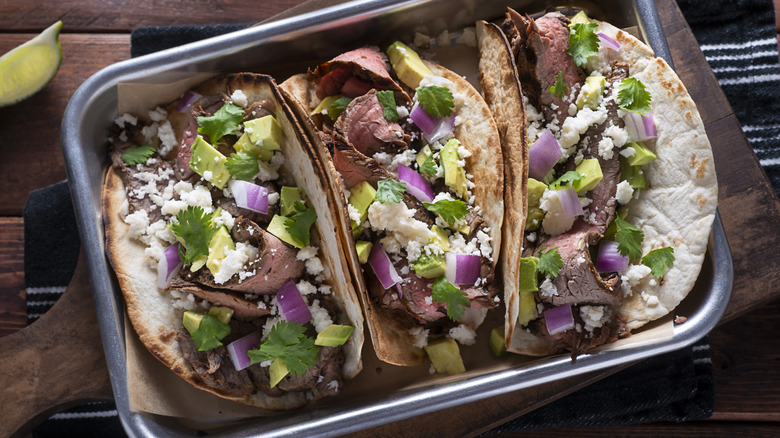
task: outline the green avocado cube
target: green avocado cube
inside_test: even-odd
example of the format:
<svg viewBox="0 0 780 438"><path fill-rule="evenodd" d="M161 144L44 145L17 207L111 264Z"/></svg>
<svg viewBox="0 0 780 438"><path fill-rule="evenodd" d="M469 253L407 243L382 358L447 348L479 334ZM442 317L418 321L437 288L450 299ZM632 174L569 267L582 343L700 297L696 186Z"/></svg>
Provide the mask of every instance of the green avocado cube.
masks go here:
<svg viewBox="0 0 780 438"><path fill-rule="evenodd" d="M458 164L460 160L458 152L458 147L461 143L456 139L451 139L446 143L444 147L440 152L440 162L444 169L444 176L445 184L449 187L462 198L466 199L468 195L468 190L466 181L465 170Z"/></svg>
<svg viewBox="0 0 780 438"><path fill-rule="evenodd" d="M571 23L571 24L580 23L588 23L590 20L584 10L581 10L570 19Z"/></svg>
<svg viewBox="0 0 780 438"><path fill-rule="evenodd" d="M267 231L275 236L281 240L297 248L303 248L303 244L297 241L287 230L285 225L286 217L279 215L274 215L272 219L267 228Z"/></svg>
<svg viewBox="0 0 780 438"><path fill-rule="evenodd" d="M598 158L584 159L576 168L576 171L583 177L578 180L575 180L572 184L578 195L581 195L595 188L602 179L603 175Z"/></svg>
<svg viewBox="0 0 780 438"><path fill-rule="evenodd" d="M283 360L276 358L271 364L269 368L270 380L269 384L271 388L275 387L289 372L288 368Z"/></svg>
<svg viewBox="0 0 780 438"><path fill-rule="evenodd" d="M430 343L424 347L426 353L432 364L438 373L455 374L465 372L465 368L460 354L458 345L455 340L448 338Z"/></svg>
<svg viewBox="0 0 780 438"><path fill-rule="evenodd" d="M600 75L592 75L587 77L585 82L577 98L576 102L577 108L581 110L585 107L595 110L599 104L599 99L603 92L606 82L605 77Z"/></svg>
<svg viewBox="0 0 780 438"><path fill-rule="evenodd" d="M410 88L415 89L419 86L421 80L427 75L433 74L430 70L422 61L418 54L408 46L398 41L396 41L388 47L387 54L391 64L399 79Z"/></svg>
<svg viewBox="0 0 780 438"><path fill-rule="evenodd" d="M219 271L222 262L226 256L226 249L235 250L235 245L226 227L220 226L212 237L209 244L209 251L206 264L207 267L213 274Z"/></svg>
<svg viewBox="0 0 780 438"><path fill-rule="evenodd" d="M342 95L326 96L315 108L315 109L310 112L310 116L315 117L321 116L323 112L327 113L330 118L335 121L338 118L345 108L346 107L335 107L334 104L340 99L346 97Z"/></svg>
<svg viewBox="0 0 780 438"><path fill-rule="evenodd" d="M491 330L489 341L489 346L491 350L496 357L500 357L506 354L507 351L505 341L505 329L503 325L495 328Z"/></svg>
<svg viewBox="0 0 780 438"><path fill-rule="evenodd" d="M637 189L642 189L646 188L646 179L641 166L632 166L626 158L621 155L619 159L621 175L621 181L623 180L628 181L632 188Z"/></svg>
<svg viewBox="0 0 780 438"><path fill-rule="evenodd" d="M526 291L522 291L519 295L519 302L518 325L525 326L531 321L537 318L538 316L534 292Z"/></svg>
<svg viewBox="0 0 780 438"><path fill-rule="evenodd" d="M223 189L227 182L231 176L225 163L227 158L207 142L198 134L191 148L191 155L189 165L190 168L202 177L218 188Z"/></svg>
<svg viewBox="0 0 780 438"><path fill-rule="evenodd" d="M353 331L354 327L346 325L331 324L324 330L318 334L315 340L315 345L320 346L326 346L333 347L345 344L347 340Z"/></svg>
<svg viewBox="0 0 780 438"><path fill-rule="evenodd" d="M271 150L262 149L250 141L248 133L244 132L238 140L233 146L234 150L237 152L249 151L253 153L257 158L265 162L269 162L275 151Z"/></svg>
<svg viewBox="0 0 780 438"><path fill-rule="evenodd" d="M286 216L288 217L293 214L297 211L295 205L297 202L301 202L303 200L299 189L296 187L282 186L280 194L280 212L282 216Z"/></svg>
<svg viewBox="0 0 780 438"><path fill-rule="evenodd" d="M191 335L198 329L203 318L205 314L204 312L188 310L184 312L182 321L185 328Z"/></svg>
<svg viewBox="0 0 780 438"><path fill-rule="evenodd" d="M280 149L281 142L283 135L283 131L281 126L275 118L271 115L267 115L262 117L244 122L244 130L248 135L250 142L262 149L271 151Z"/></svg>
<svg viewBox="0 0 780 438"><path fill-rule="evenodd" d="M446 230L436 225L432 225L430 230L434 232L434 236L430 239L430 243L434 243L442 249L442 251L446 252L450 250L449 242L449 238L448 234Z"/></svg>
<svg viewBox="0 0 780 438"><path fill-rule="evenodd" d="M649 163L658 157L651 151L641 142L632 142L625 146L625 148L633 148L635 152L632 156L628 157L627 158L628 163L633 166L640 166Z"/></svg>
<svg viewBox="0 0 780 438"><path fill-rule="evenodd" d="M444 255L434 254L422 254L418 259L411 263L411 268L420 276L426 278L437 278L445 274L446 264Z"/></svg>
<svg viewBox="0 0 780 438"><path fill-rule="evenodd" d="M367 263L370 253L373 247L373 243L366 241L359 240L355 242L358 259L361 264Z"/></svg>
<svg viewBox="0 0 780 438"><path fill-rule="evenodd" d="M432 153L431 149L429 145L425 145L417 154L415 158L415 160L418 165L418 167L422 167L423 164L427 158L427 157L431 155Z"/></svg>
<svg viewBox="0 0 780 438"><path fill-rule="evenodd" d="M527 196L528 208L525 226L525 230L535 230L539 228L545 215L544 211L540 207L540 201L547 187L547 185L535 179L529 177L527 183Z"/></svg>
<svg viewBox="0 0 780 438"><path fill-rule="evenodd" d="M538 274L537 267L539 260L537 257L530 256L521 258L518 271L518 288L520 292L524 291L533 292L538 290Z"/></svg>
<svg viewBox="0 0 780 438"><path fill-rule="evenodd" d="M229 323L234 313L234 310L228 307L214 306L209 309L208 314L215 316L219 319L222 323L227 324Z"/></svg>
<svg viewBox="0 0 780 438"><path fill-rule="evenodd" d="M376 190L368 181L364 181L350 188L350 195L348 200L349 204L357 210L360 215L360 222L362 223L365 219L369 207L374 201L376 194Z"/></svg>

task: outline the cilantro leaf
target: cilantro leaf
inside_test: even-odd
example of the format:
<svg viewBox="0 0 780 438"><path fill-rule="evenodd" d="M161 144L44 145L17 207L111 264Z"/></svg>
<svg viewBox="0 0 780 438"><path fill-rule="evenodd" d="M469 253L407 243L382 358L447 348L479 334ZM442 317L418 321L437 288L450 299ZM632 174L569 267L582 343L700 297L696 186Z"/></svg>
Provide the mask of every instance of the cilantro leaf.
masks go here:
<svg viewBox="0 0 780 438"><path fill-rule="evenodd" d="M197 329L191 334L192 340L199 351L208 351L223 345L221 341L231 332L229 325L219 320L219 318L210 314L205 314L203 317Z"/></svg>
<svg viewBox="0 0 780 438"><path fill-rule="evenodd" d="M471 306L466 293L453 285L443 276L435 281L432 286L432 302L445 303L447 307L447 315L452 321L459 322L466 308Z"/></svg>
<svg viewBox="0 0 780 438"><path fill-rule="evenodd" d="M197 118L197 122L199 126L198 133L204 134L208 136L212 144L216 144L223 136L230 134L237 130L243 119L244 110L231 102L227 102L212 116L202 116Z"/></svg>
<svg viewBox="0 0 780 438"><path fill-rule="evenodd" d="M642 258L642 263L651 268L651 272L654 277L659 278L663 277L666 271L666 269L672 265L675 259L674 254L673 256L674 250L672 247L665 247L657 249L651 251Z"/></svg>
<svg viewBox="0 0 780 438"><path fill-rule="evenodd" d="M641 81L635 78L630 77L622 80L618 87L618 93L617 98L619 107L628 111L634 112L645 115L650 111L650 103L652 98L649 92Z"/></svg>
<svg viewBox="0 0 780 438"><path fill-rule="evenodd" d="M416 93L417 99L420 105L428 115L437 118L446 117L450 115L454 107L454 102L452 92L445 87L431 85L416 88Z"/></svg>
<svg viewBox="0 0 780 438"><path fill-rule="evenodd" d="M383 114L386 119L391 122L397 122L399 119L393 91L387 90L377 91L376 95L383 109Z"/></svg>
<svg viewBox="0 0 780 438"><path fill-rule="evenodd" d="M352 100L351 98L345 96L341 96L333 101L327 109L328 115L333 121L337 120L340 115L347 107Z"/></svg>
<svg viewBox="0 0 780 438"><path fill-rule="evenodd" d="M568 85L564 82L563 77L563 72L560 70L556 76L556 81L554 85L548 89L549 92L558 98L561 98L568 93Z"/></svg>
<svg viewBox="0 0 780 438"><path fill-rule="evenodd" d="M291 374L296 375L305 374L308 369L316 363L319 349L314 343L314 339L305 335L305 327L297 322L281 320L272 327L267 337L261 344L258 349L252 349L247 352L252 364L279 359L284 362Z"/></svg>
<svg viewBox="0 0 780 438"><path fill-rule="evenodd" d="M230 174L232 175L237 179L246 181L250 181L260 172L257 158L251 150L246 150L239 153L232 153L229 158L224 162Z"/></svg>
<svg viewBox="0 0 780 438"><path fill-rule="evenodd" d="M292 238L305 246L310 246L310 229L318 217L315 211L312 207L305 207L302 201L297 201L295 205L296 212L292 214L289 218L285 218L284 222L286 231L290 234Z"/></svg>
<svg viewBox="0 0 780 438"><path fill-rule="evenodd" d="M641 246L644 236L642 231L616 215L614 220L616 228L615 240L618 244L618 251L621 255L628 256L632 261L641 257Z"/></svg>
<svg viewBox="0 0 780 438"><path fill-rule="evenodd" d="M423 202L423 206L428 210L441 216L447 223L452 224L464 218L468 213L468 208L466 202L459 200L454 200L442 199L434 203Z"/></svg>
<svg viewBox="0 0 780 438"><path fill-rule="evenodd" d="M375 195L375 199L384 204L389 204L401 202L403 198L403 194L406 190L406 183L404 182L397 181L391 178L385 179L377 182L377 190Z"/></svg>
<svg viewBox="0 0 780 438"><path fill-rule="evenodd" d="M574 61L577 66L581 67L585 66L589 57L598 53L599 45L599 39L597 33L598 25L595 23L574 23L569 26L570 30L569 35L569 45L567 53L572 56Z"/></svg>
<svg viewBox="0 0 780 438"><path fill-rule="evenodd" d="M579 172L573 171L567 171L560 177L551 183L550 182L549 187L554 188L562 188L562 187L570 184L583 178L583 177Z"/></svg>
<svg viewBox="0 0 780 438"><path fill-rule="evenodd" d="M181 260L186 264L190 264L202 256L207 256L209 251L209 243L216 230L212 220L212 214L207 214L201 206L190 206L185 210L180 210L177 214L178 222L171 225L171 228L176 237L180 239L187 251L184 251L180 245L179 252Z"/></svg>
<svg viewBox="0 0 780 438"><path fill-rule="evenodd" d="M433 157L433 154L429 154L425 159L420 167L420 173L426 176L431 177L436 175L438 171L438 167Z"/></svg>
<svg viewBox="0 0 780 438"><path fill-rule="evenodd" d="M134 148L129 149L122 153L121 157L124 163L130 166L141 164L145 164L146 162L157 150L154 146L147 144Z"/></svg>
<svg viewBox="0 0 780 438"><path fill-rule="evenodd" d="M556 248L548 249L545 253L544 250L548 248L541 248L539 255L539 261L537 265L537 270L544 275L553 278L557 277L563 264L562 259Z"/></svg>

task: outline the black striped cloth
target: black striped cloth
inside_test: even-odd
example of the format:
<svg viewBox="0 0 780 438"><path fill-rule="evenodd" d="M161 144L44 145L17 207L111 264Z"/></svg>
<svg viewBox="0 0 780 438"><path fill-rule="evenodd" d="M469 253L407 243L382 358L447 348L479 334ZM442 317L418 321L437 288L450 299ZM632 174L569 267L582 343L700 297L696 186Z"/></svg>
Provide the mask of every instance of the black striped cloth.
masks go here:
<svg viewBox="0 0 780 438"><path fill-rule="evenodd" d="M719 0L715 1L677 0L776 192L780 194L780 75L773 4L772 0ZM705 340L680 351L649 359L488 432L492 435L516 430L669 421L688 421L710 417L713 406L712 375L709 345ZM27 291L28 322L32 323L48 310L64 291L73 273L79 252L78 232L66 183L61 183L31 193L25 209L25 280ZM120 437L124 434L113 402L94 402L53 415L33 431L33 437ZM131 53L138 56L241 28L246 25L146 27L133 31Z"/></svg>

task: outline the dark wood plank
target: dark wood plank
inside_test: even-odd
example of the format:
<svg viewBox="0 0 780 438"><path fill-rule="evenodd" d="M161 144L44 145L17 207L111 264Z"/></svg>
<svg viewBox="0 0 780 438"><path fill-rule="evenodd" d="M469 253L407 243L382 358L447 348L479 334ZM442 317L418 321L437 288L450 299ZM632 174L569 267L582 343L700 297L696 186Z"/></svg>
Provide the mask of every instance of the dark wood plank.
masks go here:
<svg viewBox="0 0 780 438"><path fill-rule="evenodd" d="M92 35L73 35L63 34L60 39L63 50L63 62L57 75L47 87L31 98L16 105L0 109L0 154L3 158L0 164L0 216L21 216L29 191L45 187L65 179L66 175L60 144L60 124L68 102L78 87L92 74L111 64L130 57L129 35L98 34ZM0 40L0 53L4 53L32 37L28 34L13 35L5 34Z"/></svg>
<svg viewBox="0 0 780 438"><path fill-rule="evenodd" d="M0 337L16 332L26 326L26 307L24 283L24 224L22 218L10 218L0 217Z"/></svg>
<svg viewBox="0 0 780 438"><path fill-rule="evenodd" d="M554 438L559 437L566 438L575 437L582 438L621 437L642 438L659 437L696 438L704 436L714 438L757 437L766 437L777 436L780 432L780 425L775 423L743 422L739 423L723 422L712 422L708 421L679 424L671 423L662 423L638 425L546 430L536 431L526 431L500 435L504 438L525 438L531 436L538 438Z"/></svg>

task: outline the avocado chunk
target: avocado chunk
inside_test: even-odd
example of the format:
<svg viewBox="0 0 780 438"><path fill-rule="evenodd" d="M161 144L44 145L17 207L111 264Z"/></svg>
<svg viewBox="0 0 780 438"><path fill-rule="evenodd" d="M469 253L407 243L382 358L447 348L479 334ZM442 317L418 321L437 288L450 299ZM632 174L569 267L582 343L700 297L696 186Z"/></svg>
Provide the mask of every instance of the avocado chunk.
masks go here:
<svg viewBox="0 0 780 438"><path fill-rule="evenodd" d="M353 326L332 324L318 334L315 340L315 345L320 346L326 346L333 347L343 345L347 340L355 328Z"/></svg>
<svg viewBox="0 0 780 438"><path fill-rule="evenodd" d="M295 205L297 202L301 202L303 200L299 189L296 187L283 186L281 189L280 198L280 212L282 216L289 216L293 214L297 211Z"/></svg>
<svg viewBox="0 0 780 438"><path fill-rule="evenodd" d="M538 282L537 280L538 276L537 265L540 260L536 257L530 256L532 257L521 257L518 272L518 287L519 291L534 292L538 290Z"/></svg>
<svg viewBox="0 0 780 438"><path fill-rule="evenodd" d="M491 330L489 341L489 346L491 350L496 357L501 357L507 353L504 335L505 337L505 330L504 326L499 326Z"/></svg>
<svg viewBox="0 0 780 438"><path fill-rule="evenodd" d="M235 245L227 228L221 225L217 230L212 237L209 244L209 252L206 264L207 268L213 273L219 272L222 262L226 256L226 249L235 250Z"/></svg>
<svg viewBox="0 0 780 438"><path fill-rule="evenodd" d="M202 138L199 134L191 147L191 154L189 167L205 179L222 190L231 176L226 165L226 157Z"/></svg>
<svg viewBox="0 0 780 438"><path fill-rule="evenodd" d="M326 96L310 113L313 118L322 115L324 111L330 118L335 121L343 111L351 100L351 99L343 95ZM337 105L341 99L341 104Z"/></svg>
<svg viewBox="0 0 780 438"><path fill-rule="evenodd" d="M519 302L518 325L525 326L531 321L537 318L538 315L534 293L529 291L522 291L519 295Z"/></svg>
<svg viewBox="0 0 780 438"><path fill-rule="evenodd" d="M228 307L214 306L209 309L208 314L215 316L219 319L222 323L227 324L229 323L234 313L234 310Z"/></svg>
<svg viewBox="0 0 780 438"><path fill-rule="evenodd" d="M604 76L598 75L592 75L587 77L585 82L577 98L576 103L578 110L587 107L594 110L598 107L600 98L602 95L606 81Z"/></svg>
<svg viewBox="0 0 780 438"><path fill-rule="evenodd" d="M267 228L267 231L275 236L281 240L297 248L303 248L303 244L297 241L287 230L285 225L286 217L279 215L274 215L272 219Z"/></svg>
<svg viewBox="0 0 780 438"><path fill-rule="evenodd" d="M428 344L424 348L432 364L438 373L455 374L465 372L465 367L461 358L458 345L455 340L448 338L447 338Z"/></svg>
<svg viewBox="0 0 780 438"><path fill-rule="evenodd" d="M588 16L587 15L584 10L581 10L570 19L571 23L571 24L580 23L587 23L590 21Z"/></svg>
<svg viewBox="0 0 780 438"><path fill-rule="evenodd" d="M432 153L431 149L429 145L425 145L417 154L415 158L415 160L418 165L418 167L422 167L423 164L427 158L427 157L431 155Z"/></svg>
<svg viewBox="0 0 780 438"><path fill-rule="evenodd" d="M269 384L271 388L275 387L290 371L283 360L276 358L271 364L269 368L270 380Z"/></svg>
<svg viewBox="0 0 780 438"><path fill-rule="evenodd" d="M445 184L449 187L462 198L467 198L468 194L465 172L463 168L458 165L460 158L458 152L458 147L461 143L456 139L451 139L446 143L444 147L440 152L440 162L444 169L444 176Z"/></svg>
<svg viewBox="0 0 780 438"><path fill-rule="evenodd" d="M359 236L362 231L361 225L365 220L368 208L375 199L376 191L372 185L366 181L364 181L351 188L348 202L360 215L360 219L359 223L353 220L350 220L351 227L353 232L353 236Z"/></svg>
<svg viewBox="0 0 780 438"><path fill-rule="evenodd" d="M430 243L435 243L445 252L450 250L449 242L449 237L447 231L437 225L433 225L430 230L434 232L434 236L430 239Z"/></svg>
<svg viewBox="0 0 780 438"><path fill-rule="evenodd" d="M446 263L443 255L433 254L423 254L411 264L411 268L420 276L426 278L436 278L444 275L446 268Z"/></svg>
<svg viewBox="0 0 780 438"><path fill-rule="evenodd" d="M433 74L424 63L416 52L401 42L397 41L388 47L387 54L391 64L399 79L410 88L415 89L419 86L421 80L427 75Z"/></svg>
<svg viewBox="0 0 780 438"><path fill-rule="evenodd" d="M582 177L580 180L575 180L572 184L578 195L581 195L593 189L600 182L603 177L603 174L599 162L597 158L583 160L576 168L576 170Z"/></svg>
<svg viewBox="0 0 780 438"><path fill-rule="evenodd" d="M282 127L272 115L267 115L262 117L244 122L244 130L248 135L250 142L262 149L274 151L279 149L283 135Z"/></svg>
<svg viewBox="0 0 780 438"><path fill-rule="evenodd" d="M545 214L543 210L540 207L540 200L547 188L547 185L535 179L529 177L527 183L528 208L525 227L526 230L535 230L540 227Z"/></svg>
<svg viewBox="0 0 780 438"><path fill-rule="evenodd" d="M633 166L640 166L649 163L658 157L651 151L641 142L632 142L625 146L627 148L633 148L635 152L632 156L628 157L627 158L628 163Z"/></svg>
<svg viewBox="0 0 780 438"><path fill-rule="evenodd" d="M359 262L363 264L367 263L368 258L373 247L373 243L366 241L359 240L355 242L355 244Z"/></svg>
<svg viewBox="0 0 780 438"><path fill-rule="evenodd" d="M205 314L204 312L188 310L184 312L182 321L185 328L191 335L198 329L203 318Z"/></svg>
<svg viewBox="0 0 780 438"><path fill-rule="evenodd" d="M269 162L275 151L262 149L250 141L248 133L244 132L241 136L233 146L234 150L237 152L242 152L247 151L251 152L259 159L265 162Z"/></svg>
<svg viewBox="0 0 780 438"><path fill-rule="evenodd" d="M619 159L621 175L621 181L624 180L628 181L632 188L637 189L642 189L646 188L646 179L641 166L632 166L626 158L621 155Z"/></svg>

